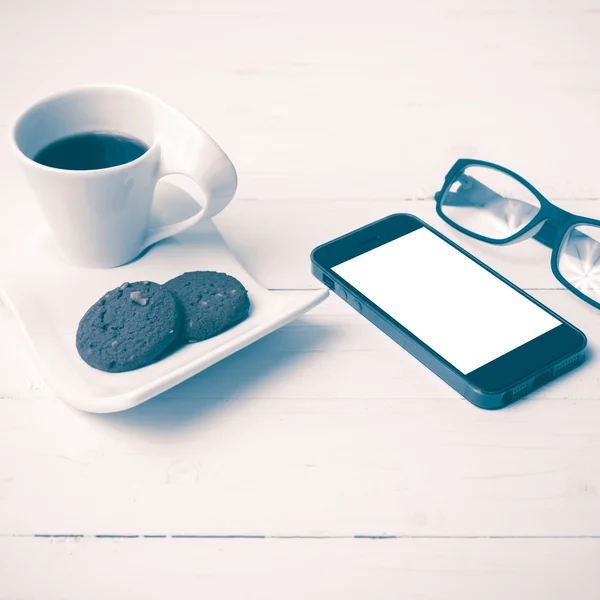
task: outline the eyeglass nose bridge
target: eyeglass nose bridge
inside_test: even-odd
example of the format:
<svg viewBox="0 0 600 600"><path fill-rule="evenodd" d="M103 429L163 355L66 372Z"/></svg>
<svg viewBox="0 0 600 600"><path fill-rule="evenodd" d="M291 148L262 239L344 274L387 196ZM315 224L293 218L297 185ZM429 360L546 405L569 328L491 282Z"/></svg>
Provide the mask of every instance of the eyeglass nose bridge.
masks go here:
<svg viewBox="0 0 600 600"><path fill-rule="evenodd" d="M556 244L558 233L568 221L572 218L572 214L565 210L547 201L543 206L541 210L540 219L543 223L542 227L532 237L546 246L552 248Z"/></svg>

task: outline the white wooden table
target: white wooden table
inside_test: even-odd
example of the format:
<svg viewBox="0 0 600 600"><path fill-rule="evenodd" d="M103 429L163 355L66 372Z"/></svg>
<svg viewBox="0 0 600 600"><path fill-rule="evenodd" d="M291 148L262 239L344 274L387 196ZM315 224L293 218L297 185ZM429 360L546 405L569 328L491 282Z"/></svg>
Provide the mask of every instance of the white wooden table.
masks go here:
<svg viewBox="0 0 600 600"><path fill-rule="evenodd" d="M518 171L565 209L600 218L600 3L596 0L423 0L419 2L330 0L113 0L1 0L0 5L0 135L23 107L47 93L86 82L116 82L146 89L188 113L218 140L239 169L238 199L215 221L240 258L261 283L277 290L318 287L309 272L308 251L317 244L389 213L408 210L427 220L584 330L590 341L588 364L504 411L486 412L473 407L335 297L308 315L187 382L127 413L102 416L79 413L57 400L36 374L15 324L4 308L0 312L0 599L213 598L600 599L600 314L563 290L551 275L548 250L532 241L508 248L493 248L456 235L435 216L432 196L456 157L488 158ZM10 245L42 219L3 141L0 145L0 260L11 260Z"/></svg>

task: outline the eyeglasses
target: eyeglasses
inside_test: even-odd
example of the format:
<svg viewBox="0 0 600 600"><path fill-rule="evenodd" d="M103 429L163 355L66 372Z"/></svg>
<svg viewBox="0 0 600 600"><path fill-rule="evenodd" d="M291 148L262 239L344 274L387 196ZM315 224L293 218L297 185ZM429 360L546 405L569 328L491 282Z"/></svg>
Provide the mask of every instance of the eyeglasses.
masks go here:
<svg viewBox="0 0 600 600"><path fill-rule="evenodd" d="M441 191L435 194L437 213L449 224L463 233L479 240L498 245L516 242L532 237L552 249L551 268L555 276L565 287L596 308L600 308L600 221L572 214L554 205L521 176L501 166L483 161L468 159L459 159L447 174Z"/></svg>

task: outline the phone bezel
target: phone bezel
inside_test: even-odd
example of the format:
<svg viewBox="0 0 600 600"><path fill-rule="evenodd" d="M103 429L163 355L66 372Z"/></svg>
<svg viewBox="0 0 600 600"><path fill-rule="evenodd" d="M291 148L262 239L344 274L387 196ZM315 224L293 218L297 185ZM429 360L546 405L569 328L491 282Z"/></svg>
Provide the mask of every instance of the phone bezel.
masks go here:
<svg viewBox="0 0 600 600"><path fill-rule="evenodd" d="M553 365L584 349L587 341L583 333L547 307L448 238L423 221L413 215L397 213L376 221L315 248L311 254L311 260L318 267L349 296L366 305L393 326L418 344L461 378L472 388L484 394L503 393L521 382L544 372ZM450 245L561 322L559 326L522 345L479 368L467 374L463 373L388 314L381 309L334 271L332 267L405 235L422 227L426 228Z"/></svg>

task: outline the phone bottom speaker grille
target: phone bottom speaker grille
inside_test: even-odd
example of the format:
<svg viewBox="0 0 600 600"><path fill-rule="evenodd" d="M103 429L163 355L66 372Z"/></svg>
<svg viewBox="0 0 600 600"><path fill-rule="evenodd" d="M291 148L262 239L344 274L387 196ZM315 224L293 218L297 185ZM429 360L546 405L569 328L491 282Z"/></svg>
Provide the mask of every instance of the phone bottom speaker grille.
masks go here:
<svg viewBox="0 0 600 600"><path fill-rule="evenodd" d="M530 382L526 382L519 385L512 389L508 394L511 401L526 394L529 390L530 386Z"/></svg>
<svg viewBox="0 0 600 600"><path fill-rule="evenodd" d="M572 368L580 361L580 356L574 356L567 360L554 367L554 376L558 376L558 375L563 373Z"/></svg>
<svg viewBox="0 0 600 600"><path fill-rule="evenodd" d="M577 355L570 358L557 365L551 370L546 371L538 375L532 382L528 381L518 385L508 392L505 393L503 400L504 404L509 404L537 388L541 386L548 381L558 376L575 367L581 360L581 356Z"/></svg>

